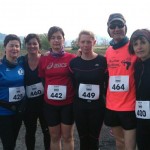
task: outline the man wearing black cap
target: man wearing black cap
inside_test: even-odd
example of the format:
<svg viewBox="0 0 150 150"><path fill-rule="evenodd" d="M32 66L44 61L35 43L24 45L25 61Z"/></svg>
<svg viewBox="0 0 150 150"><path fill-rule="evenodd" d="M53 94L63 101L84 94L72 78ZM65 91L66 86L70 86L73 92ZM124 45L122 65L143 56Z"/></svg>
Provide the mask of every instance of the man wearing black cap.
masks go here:
<svg viewBox="0 0 150 150"><path fill-rule="evenodd" d="M134 71L133 67L136 60L136 56L130 55L128 51L129 40L126 36L127 30L126 21L123 15L119 13L114 13L109 16L109 18L107 23L108 29L108 33L112 39L110 42L110 46L109 47L106 51L106 56L108 68L109 76L109 83L107 91L106 102L106 112L105 123L106 125L111 127L112 129L113 134L116 140L116 144L117 150L135 150L136 148L135 136L136 130L135 131L136 126L135 107L135 94L134 75Z"/></svg>

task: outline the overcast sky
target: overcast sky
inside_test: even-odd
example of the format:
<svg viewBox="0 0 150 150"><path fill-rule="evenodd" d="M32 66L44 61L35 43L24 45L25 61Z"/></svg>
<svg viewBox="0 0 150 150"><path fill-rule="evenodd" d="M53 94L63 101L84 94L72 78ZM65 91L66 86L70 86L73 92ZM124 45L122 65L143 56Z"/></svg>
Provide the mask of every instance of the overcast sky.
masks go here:
<svg viewBox="0 0 150 150"><path fill-rule="evenodd" d="M95 34L104 37L109 37L107 33L107 21L110 14L118 12L122 13L126 18L128 30L127 35L130 36L133 31L139 28L146 28L150 29L150 0L144 0L141 1L137 0L80 0L0 0L0 32L6 34L14 33L20 36L25 36L29 33L39 33L37 34L47 33L48 29L52 26L56 25L62 27L65 33L66 40L72 39L71 40L76 38L81 30L85 29L93 31Z"/></svg>

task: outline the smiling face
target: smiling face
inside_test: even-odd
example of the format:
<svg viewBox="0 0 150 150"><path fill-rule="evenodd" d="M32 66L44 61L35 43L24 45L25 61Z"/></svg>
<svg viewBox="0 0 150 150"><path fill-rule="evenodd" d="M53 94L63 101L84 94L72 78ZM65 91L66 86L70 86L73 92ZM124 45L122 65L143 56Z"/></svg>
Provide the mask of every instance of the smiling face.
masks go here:
<svg viewBox="0 0 150 150"><path fill-rule="evenodd" d="M50 45L53 51L57 52L61 50L64 45L64 41L65 41L63 36L61 32L60 31L56 31L58 32L53 33L50 39L49 40Z"/></svg>
<svg viewBox="0 0 150 150"><path fill-rule="evenodd" d="M26 46L28 53L33 54L37 54L38 53L40 48L39 49L39 44L36 38L32 38L32 40L31 38L27 44L26 42Z"/></svg>
<svg viewBox="0 0 150 150"><path fill-rule="evenodd" d="M20 44L18 40L10 40L5 47L5 52L7 60L11 61L10 62L18 58L18 57L20 53Z"/></svg>
<svg viewBox="0 0 150 150"><path fill-rule="evenodd" d="M108 28L110 36L114 39L115 43L118 43L119 42L125 37L126 33L126 28L123 22L122 22L118 20L114 21L108 26Z"/></svg>
<svg viewBox="0 0 150 150"><path fill-rule="evenodd" d="M137 56L138 57L142 60L144 61L145 60L149 58L150 58L150 43L144 36L137 39L137 40L133 42L133 47L134 51Z"/></svg>

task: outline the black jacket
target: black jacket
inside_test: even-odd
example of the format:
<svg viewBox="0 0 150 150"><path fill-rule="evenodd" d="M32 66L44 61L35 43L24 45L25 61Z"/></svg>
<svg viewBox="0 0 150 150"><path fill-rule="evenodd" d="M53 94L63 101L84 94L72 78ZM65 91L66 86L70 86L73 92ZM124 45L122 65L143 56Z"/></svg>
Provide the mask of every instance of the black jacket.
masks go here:
<svg viewBox="0 0 150 150"><path fill-rule="evenodd" d="M136 96L137 100L150 100L150 58L144 61L140 61L139 59L135 65L135 78L136 92Z"/></svg>

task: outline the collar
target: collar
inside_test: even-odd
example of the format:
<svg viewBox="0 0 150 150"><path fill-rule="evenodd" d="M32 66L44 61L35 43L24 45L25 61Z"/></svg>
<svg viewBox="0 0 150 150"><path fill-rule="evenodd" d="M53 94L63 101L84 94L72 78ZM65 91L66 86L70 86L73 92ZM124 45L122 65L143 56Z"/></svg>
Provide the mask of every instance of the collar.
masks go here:
<svg viewBox="0 0 150 150"><path fill-rule="evenodd" d="M114 43L114 42L113 38L110 42L110 45L114 48L112 49L116 49L115 50L123 46L128 43L129 40L128 37L124 37L119 43Z"/></svg>

